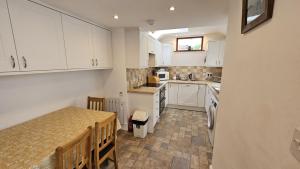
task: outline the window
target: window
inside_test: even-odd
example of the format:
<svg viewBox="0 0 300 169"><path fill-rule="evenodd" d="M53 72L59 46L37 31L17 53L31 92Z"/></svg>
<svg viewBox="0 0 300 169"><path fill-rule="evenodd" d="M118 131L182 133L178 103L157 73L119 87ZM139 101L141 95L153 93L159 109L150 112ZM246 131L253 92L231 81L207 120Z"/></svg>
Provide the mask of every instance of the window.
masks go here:
<svg viewBox="0 0 300 169"><path fill-rule="evenodd" d="M181 38L177 38L176 51L203 51L203 36L198 36L200 37L191 37Z"/></svg>

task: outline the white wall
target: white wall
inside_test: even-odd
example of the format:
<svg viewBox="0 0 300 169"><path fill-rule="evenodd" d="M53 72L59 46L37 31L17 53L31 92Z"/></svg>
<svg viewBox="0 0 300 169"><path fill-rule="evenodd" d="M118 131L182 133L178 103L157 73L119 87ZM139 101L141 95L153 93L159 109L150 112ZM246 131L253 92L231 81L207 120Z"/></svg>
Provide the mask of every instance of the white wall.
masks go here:
<svg viewBox="0 0 300 169"><path fill-rule="evenodd" d="M220 33L210 33L212 34L208 34L204 35L203 48L204 51L194 52L174 52L172 53L171 64L173 66L204 66L205 64L204 60L205 60L208 48L208 41L213 40L223 40L225 39L225 35ZM167 43L172 45L172 50L175 51L176 51L176 38L178 37L170 36L166 36L159 40L163 43Z"/></svg>
<svg viewBox="0 0 300 169"><path fill-rule="evenodd" d="M248 33L244 35L241 34L241 15L242 1L230 0L229 25L222 82L222 89L220 97L220 105L218 113L214 153L213 158L213 165L214 169L300 169L300 164L291 154L289 150L292 139L293 132L296 127L300 127L300 97L300 52L299 48L300 44L300 23L296 21L300 13L299 7L300 5L300 0L279 0L275 1L274 15L271 20Z"/></svg>
<svg viewBox="0 0 300 169"><path fill-rule="evenodd" d="M0 129L8 127L42 115L64 107L73 105L75 106L86 107L86 100L88 95L95 96L103 96L103 78L101 70L97 70L93 71L87 71L69 72L57 73L10 76L0 76Z"/></svg>
<svg viewBox="0 0 300 169"><path fill-rule="evenodd" d="M122 125L122 128L127 129L127 123L128 119L127 112L128 112L127 107L128 102L127 95L127 91L126 70L126 59L125 38L125 29L123 28L116 28L112 30L112 34L113 54L113 61L114 59L113 65L114 69L105 71L105 75L104 88L105 97L121 98L122 102L122 107L124 111L124 115L122 115L124 122ZM120 95L121 92L124 95Z"/></svg>

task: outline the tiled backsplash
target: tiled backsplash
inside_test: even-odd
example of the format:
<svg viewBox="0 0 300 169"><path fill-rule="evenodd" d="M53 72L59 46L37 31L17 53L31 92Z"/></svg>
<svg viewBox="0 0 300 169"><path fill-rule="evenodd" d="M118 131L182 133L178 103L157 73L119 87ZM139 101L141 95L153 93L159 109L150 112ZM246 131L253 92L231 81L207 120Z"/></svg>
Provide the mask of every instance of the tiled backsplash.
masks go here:
<svg viewBox="0 0 300 169"><path fill-rule="evenodd" d="M127 79L127 84L128 88L134 87L135 86L139 86L143 84L147 83L147 77L148 73L152 73L150 72L154 69L152 68L146 68L142 69L126 69Z"/></svg>
<svg viewBox="0 0 300 169"><path fill-rule="evenodd" d="M206 78L206 73L212 73L213 76L216 76L221 77L222 75L222 68L212 68L197 66L180 66L176 67L169 67L168 70L170 72L170 76L171 80L174 76L178 75L182 75L186 76L191 73L193 73L195 75L195 79L198 80L205 80Z"/></svg>
<svg viewBox="0 0 300 169"><path fill-rule="evenodd" d="M182 75L186 76L191 73L194 73L196 80L204 80L206 79L206 75L207 73L211 73L214 76L221 77L222 75L222 68L212 68L197 66L175 66L173 67L168 67L167 70L168 71L170 72L170 79L177 75ZM143 84L147 83L147 75L154 69L152 68L146 68L142 69L127 69L127 82L128 88L134 87L135 86L139 86ZM158 70L160 68L154 68Z"/></svg>

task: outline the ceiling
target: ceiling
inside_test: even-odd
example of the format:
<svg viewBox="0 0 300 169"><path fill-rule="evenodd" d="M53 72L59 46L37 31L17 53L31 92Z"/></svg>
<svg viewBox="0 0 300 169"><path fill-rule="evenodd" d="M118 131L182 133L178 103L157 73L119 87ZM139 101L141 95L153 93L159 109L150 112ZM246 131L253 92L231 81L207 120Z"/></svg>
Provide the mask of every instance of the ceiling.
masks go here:
<svg viewBox="0 0 300 169"><path fill-rule="evenodd" d="M40 0L43 2L52 6L73 14L101 25L109 27L139 27L143 30L147 31L151 31L165 29L180 28L187 27L218 26L227 24L227 0ZM148 25L146 20L154 19L156 23L152 26ZM170 6L175 6L176 10L173 12L169 11ZM115 14L119 14L119 20L114 20L113 17Z"/></svg>

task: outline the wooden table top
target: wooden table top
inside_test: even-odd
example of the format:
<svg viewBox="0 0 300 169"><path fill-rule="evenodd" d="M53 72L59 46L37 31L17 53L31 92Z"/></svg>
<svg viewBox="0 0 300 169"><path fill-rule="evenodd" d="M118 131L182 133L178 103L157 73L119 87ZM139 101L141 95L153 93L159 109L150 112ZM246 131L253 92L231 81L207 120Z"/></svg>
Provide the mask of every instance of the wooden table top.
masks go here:
<svg viewBox="0 0 300 169"><path fill-rule="evenodd" d="M102 112L73 107L68 107L42 116L32 120L23 123L0 131L0 160L1 168L15 169L46 168L52 168L55 164L55 150L58 146L63 145L82 133L88 126L94 126L96 121L100 122L112 116L113 112Z"/></svg>

